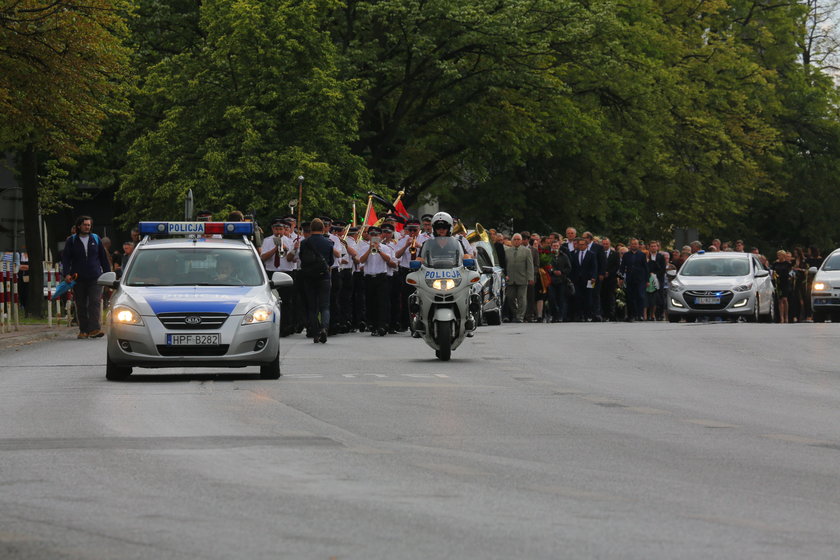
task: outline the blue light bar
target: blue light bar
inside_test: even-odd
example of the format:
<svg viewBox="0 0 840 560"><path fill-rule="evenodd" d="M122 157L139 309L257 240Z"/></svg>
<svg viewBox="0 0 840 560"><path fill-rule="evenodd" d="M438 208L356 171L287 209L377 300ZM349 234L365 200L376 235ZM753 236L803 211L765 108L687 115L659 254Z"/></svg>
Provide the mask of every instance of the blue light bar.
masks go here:
<svg viewBox="0 0 840 560"><path fill-rule="evenodd" d="M184 235L197 234L246 235L253 235L254 231L254 224L250 222L140 222L138 230L141 235Z"/></svg>

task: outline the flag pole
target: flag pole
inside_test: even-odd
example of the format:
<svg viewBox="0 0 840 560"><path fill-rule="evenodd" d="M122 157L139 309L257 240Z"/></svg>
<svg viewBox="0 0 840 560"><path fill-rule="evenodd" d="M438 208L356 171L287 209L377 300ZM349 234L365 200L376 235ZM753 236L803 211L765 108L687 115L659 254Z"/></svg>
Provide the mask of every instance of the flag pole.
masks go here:
<svg viewBox="0 0 840 560"><path fill-rule="evenodd" d="M300 175L298 178L299 195L298 198L298 207L297 226L302 233L302 225L301 221L302 207L303 188L304 176Z"/></svg>

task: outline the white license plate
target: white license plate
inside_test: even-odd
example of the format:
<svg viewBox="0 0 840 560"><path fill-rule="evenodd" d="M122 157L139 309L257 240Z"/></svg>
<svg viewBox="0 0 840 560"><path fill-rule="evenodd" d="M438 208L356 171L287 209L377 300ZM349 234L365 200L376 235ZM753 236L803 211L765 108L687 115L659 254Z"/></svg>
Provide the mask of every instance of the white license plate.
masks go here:
<svg viewBox="0 0 840 560"><path fill-rule="evenodd" d="M696 304L720 304L720 297L698 297L694 299Z"/></svg>
<svg viewBox="0 0 840 560"><path fill-rule="evenodd" d="M219 332L214 334L166 334L166 344L174 346L205 346L220 345L221 343Z"/></svg>

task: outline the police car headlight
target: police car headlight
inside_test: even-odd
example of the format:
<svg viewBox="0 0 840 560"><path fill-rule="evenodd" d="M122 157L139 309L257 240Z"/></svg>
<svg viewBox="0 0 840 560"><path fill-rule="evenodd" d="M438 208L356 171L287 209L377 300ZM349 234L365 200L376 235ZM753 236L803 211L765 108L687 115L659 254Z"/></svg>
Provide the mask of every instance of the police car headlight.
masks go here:
<svg viewBox="0 0 840 560"><path fill-rule="evenodd" d="M682 284L678 283L676 280L672 280L670 286L671 291L675 292L676 293L682 292L685 288Z"/></svg>
<svg viewBox="0 0 840 560"><path fill-rule="evenodd" d="M143 326L144 324L140 315L134 310L125 306L117 306L112 312L112 321L119 324Z"/></svg>
<svg viewBox="0 0 840 560"><path fill-rule="evenodd" d="M741 285L734 288L733 287L733 291L738 292L746 292L751 290L753 286L752 282L747 284Z"/></svg>
<svg viewBox="0 0 840 560"><path fill-rule="evenodd" d="M812 287L813 292L814 291L825 291L828 289L828 285L826 283L822 282L815 282Z"/></svg>
<svg viewBox="0 0 840 560"><path fill-rule="evenodd" d="M242 322L242 325L264 323L273 320L274 312L269 306L261 305L250 310L245 316Z"/></svg>
<svg viewBox="0 0 840 560"><path fill-rule="evenodd" d="M434 289L444 291L453 289L460 284L461 280L460 278L452 279L451 277L446 279L427 279L426 282L428 286Z"/></svg>

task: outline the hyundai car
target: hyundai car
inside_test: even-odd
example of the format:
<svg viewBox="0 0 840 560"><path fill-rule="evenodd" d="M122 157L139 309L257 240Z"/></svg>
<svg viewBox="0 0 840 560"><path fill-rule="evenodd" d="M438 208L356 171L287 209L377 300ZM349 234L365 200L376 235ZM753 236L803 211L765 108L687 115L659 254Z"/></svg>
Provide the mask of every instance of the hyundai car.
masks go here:
<svg viewBox="0 0 840 560"><path fill-rule="evenodd" d="M754 323L760 320L772 322L775 310L774 287L770 273L753 254L729 252L709 253L700 252L692 255L683 263L679 271L668 271L670 286L668 290L668 317L670 322L677 322L684 318L691 322L702 316L708 316L734 319L743 318Z"/></svg>

